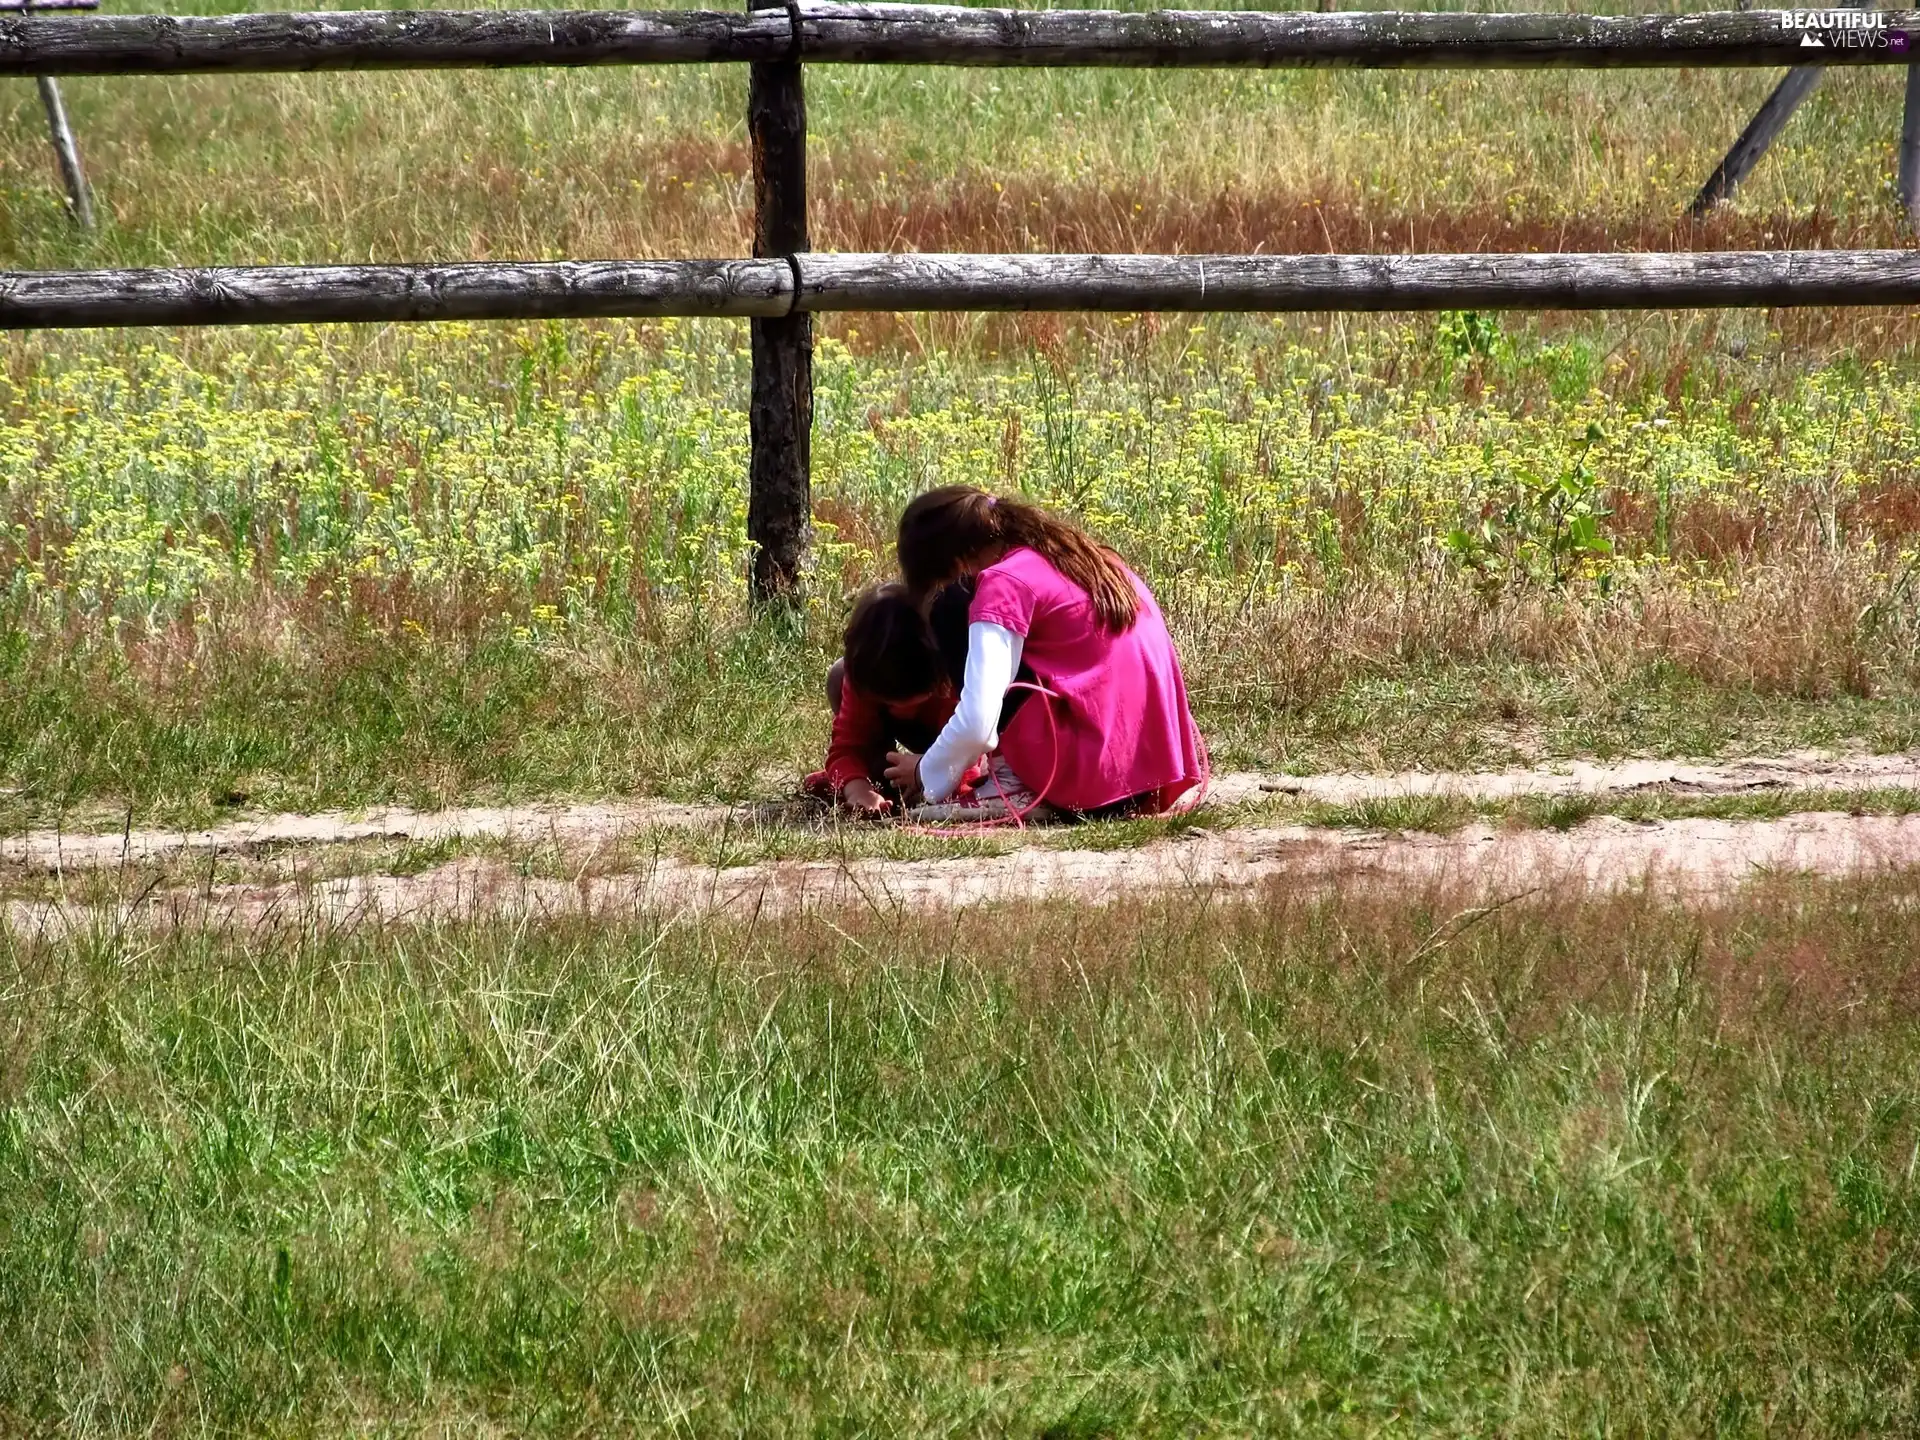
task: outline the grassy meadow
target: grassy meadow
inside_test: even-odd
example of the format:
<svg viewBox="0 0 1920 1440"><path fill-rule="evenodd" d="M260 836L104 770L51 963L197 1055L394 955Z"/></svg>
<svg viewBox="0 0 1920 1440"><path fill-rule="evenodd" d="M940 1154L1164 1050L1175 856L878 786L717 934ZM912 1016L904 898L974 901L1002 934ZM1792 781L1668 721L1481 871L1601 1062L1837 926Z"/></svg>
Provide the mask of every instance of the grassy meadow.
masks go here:
<svg viewBox="0 0 1920 1440"><path fill-rule="evenodd" d="M1920 1429L1919 951L1910 876L1818 886L1775 877L1715 906L1561 894L1483 910L1443 893L1003 907L954 918L863 912L738 923L677 919L165 934L107 924L58 940L0 933L0 1435L238 1433L1911 1433ZM1908 748L1920 735L1920 311L1136 318L830 316L816 329L815 562L799 606L758 618L745 607L745 321L12 334L0 339L0 830L202 822L236 811L560 797L772 798L818 761L828 724L820 688L852 590L887 573L892 519L917 489L955 479L1020 491L1081 516L1146 574L1168 609L1217 768L1468 767L1573 757ZM1698 227L1678 217L1776 76L1758 72L1392 75L815 70L808 72L815 243L822 248L1253 251L1911 245L1890 200L1901 74L1831 74L1733 205ZM32 86L0 88L0 267L743 254L748 240L743 71L687 69L66 81L103 225L89 237L67 226ZM1910 794L1265 806L1258 817L1443 829L1481 815L1566 828L1591 814L1760 816L1814 803L1905 814ZM694 859L989 853L1007 842L726 832L675 840ZM95 877L0 875L29 899L278 876L281 855ZM465 849L377 844L288 861L305 875L427 868ZM1080 844L1134 844L1166 825L1076 831Z"/></svg>
<svg viewBox="0 0 1920 1440"><path fill-rule="evenodd" d="M1920 1419L1920 1195L1915 1178L1920 972L1908 880L1829 887L1772 886L1733 908L1683 913L1640 898L1461 911L1446 899L1320 902L1273 889L1259 905L1005 908L957 924L876 913L735 925L621 923L129 940L109 932L0 949L0 1433L774 1433L1907 1434Z"/></svg>
<svg viewBox="0 0 1920 1440"><path fill-rule="evenodd" d="M890 520L916 487L952 478L1016 488L1085 516L1151 578L1177 623L1204 724L1224 765L1489 765L1577 753L1713 754L1807 745L1905 746L1915 733L1914 532L1920 401L1914 313L1841 311L1669 315L1163 318L849 316L824 320L818 340L817 567L803 612L765 623L743 609L744 321L19 335L0 341L0 811L9 821L203 820L232 802L279 808L609 791L732 797L778 793L818 755L827 722L817 691L850 590L885 572ZM968 72L816 67L809 77L815 244L828 248L1280 250L1907 244L1889 197L1901 75L1888 69L1831 76L1731 208L1698 228L1676 217L1774 77L1760 72L1505 74ZM0 95L0 265L742 254L748 214L742 71L693 68L69 81L66 89L106 223L89 239L64 222L31 86Z"/></svg>

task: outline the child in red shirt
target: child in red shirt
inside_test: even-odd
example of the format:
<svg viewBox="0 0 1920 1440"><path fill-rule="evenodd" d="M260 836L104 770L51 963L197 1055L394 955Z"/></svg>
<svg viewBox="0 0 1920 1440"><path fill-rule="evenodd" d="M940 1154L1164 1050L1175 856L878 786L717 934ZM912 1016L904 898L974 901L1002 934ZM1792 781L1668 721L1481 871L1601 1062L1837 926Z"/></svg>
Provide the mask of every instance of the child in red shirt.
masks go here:
<svg viewBox="0 0 1920 1440"><path fill-rule="evenodd" d="M897 582L872 587L857 600L844 634L843 657L828 670L827 693L835 718L824 770L807 777L806 792L834 798L856 813L876 815L892 811L899 796L883 778L888 752L904 748L920 750L931 744L954 713L964 673L972 582L966 580L942 588L924 613L905 586ZM1010 697L1016 704L1025 692Z"/></svg>

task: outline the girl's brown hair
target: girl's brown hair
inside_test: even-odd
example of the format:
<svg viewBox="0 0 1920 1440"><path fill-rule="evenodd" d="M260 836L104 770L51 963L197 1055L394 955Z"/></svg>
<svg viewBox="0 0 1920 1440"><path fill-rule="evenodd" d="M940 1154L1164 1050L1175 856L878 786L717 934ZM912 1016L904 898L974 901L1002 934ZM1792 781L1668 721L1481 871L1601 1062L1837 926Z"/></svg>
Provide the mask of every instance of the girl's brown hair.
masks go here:
<svg viewBox="0 0 1920 1440"><path fill-rule="evenodd" d="M857 599L843 635L845 678L859 691L884 702L900 702L926 696L947 688L947 670L928 618L905 585L895 582L871 587Z"/></svg>
<svg viewBox="0 0 1920 1440"><path fill-rule="evenodd" d="M1043 509L1016 498L998 497L973 487L957 485L933 489L911 500L900 518L897 547L902 576L915 592L924 597L959 575L978 555L999 546L1025 546L1041 554L1065 577L1087 592L1103 629L1117 634L1131 627L1138 610L1137 594L1119 557L1077 527Z"/></svg>

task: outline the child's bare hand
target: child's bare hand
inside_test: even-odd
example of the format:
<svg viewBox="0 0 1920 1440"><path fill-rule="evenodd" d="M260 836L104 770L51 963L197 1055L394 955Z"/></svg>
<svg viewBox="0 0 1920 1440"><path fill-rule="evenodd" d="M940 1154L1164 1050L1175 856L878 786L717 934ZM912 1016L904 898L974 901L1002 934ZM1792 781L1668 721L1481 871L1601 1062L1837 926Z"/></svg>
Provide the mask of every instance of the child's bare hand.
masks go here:
<svg viewBox="0 0 1920 1440"><path fill-rule="evenodd" d="M841 792L843 802L856 814L871 816L883 815L892 809L892 802L877 790L867 778L859 777L847 782Z"/></svg>
<svg viewBox="0 0 1920 1440"><path fill-rule="evenodd" d="M910 802L920 797L922 790L919 771L921 758L919 754L909 751L890 751L887 755L887 766L883 775L906 801Z"/></svg>

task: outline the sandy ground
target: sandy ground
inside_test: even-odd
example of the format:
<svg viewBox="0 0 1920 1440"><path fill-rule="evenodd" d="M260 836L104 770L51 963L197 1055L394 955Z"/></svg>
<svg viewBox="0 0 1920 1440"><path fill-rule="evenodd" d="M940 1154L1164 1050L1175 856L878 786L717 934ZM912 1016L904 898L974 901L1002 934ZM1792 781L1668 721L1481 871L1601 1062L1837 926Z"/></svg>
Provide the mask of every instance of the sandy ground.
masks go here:
<svg viewBox="0 0 1920 1440"><path fill-rule="evenodd" d="M1474 826L1446 835L1280 827L1198 831L1124 850L1019 849L1000 856L933 860L781 861L725 868L661 857L639 872L565 879L528 878L495 859L463 858L414 876L362 875L324 881L159 890L123 903L11 900L0 913L18 934L56 935L77 930L190 926L253 931L360 924L647 913L749 917L852 906L903 914L995 903L1073 897L1097 903L1167 893L1252 898L1273 882L1295 892L1335 887L1443 889L1452 897L1488 902L1578 889L1599 893L1641 886L1683 898L1721 897L1763 874L1863 875L1900 869L1920 861L1920 815L1889 817L1816 812L1763 822L1693 819L1640 823L1602 816L1567 831Z"/></svg>
<svg viewBox="0 0 1920 1440"><path fill-rule="evenodd" d="M467 808L425 812L396 807L354 812L272 815L199 831L137 830L76 834L47 829L0 839L0 866L44 874L86 871L220 854L249 855L296 847L386 840L421 842L468 838L532 844L550 842L569 852L585 851L654 828L713 828L785 819L783 806L753 807L639 801ZM1605 765L1576 762L1562 767L1489 772L1332 773L1305 777L1239 771L1215 777L1205 803L1221 808L1282 794L1334 806L1402 796L1443 796L1492 801L1535 795L1620 795L1649 790L1702 796L1797 790L1920 789L1920 756L1842 756L1808 753L1714 764L1644 761Z"/></svg>

